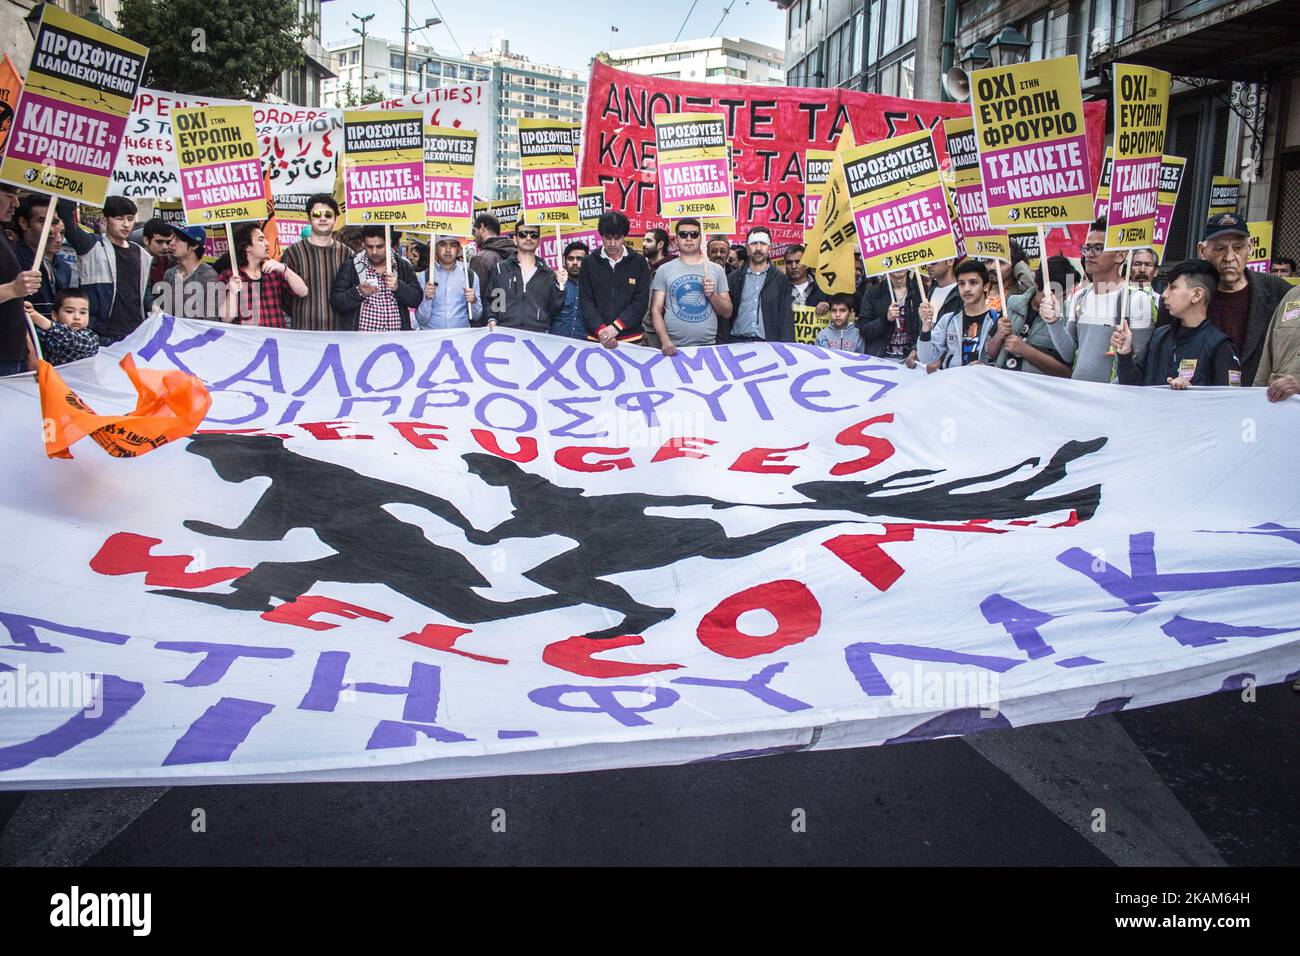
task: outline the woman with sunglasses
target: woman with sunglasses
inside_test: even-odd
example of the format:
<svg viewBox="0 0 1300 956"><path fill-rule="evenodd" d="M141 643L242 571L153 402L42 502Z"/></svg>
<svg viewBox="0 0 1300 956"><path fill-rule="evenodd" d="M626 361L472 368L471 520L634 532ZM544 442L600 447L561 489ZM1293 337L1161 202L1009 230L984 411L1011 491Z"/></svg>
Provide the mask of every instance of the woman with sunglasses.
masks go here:
<svg viewBox="0 0 1300 956"><path fill-rule="evenodd" d="M306 206L310 222L310 234L289 247L282 256L283 263L305 281L308 291L305 297L294 297L290 303L292 327L299 330L336 331L340 329L337 315L330 306L331 284L342 265L353 258L353 252L333 237L338 215L338 204L330 194L322 193L310 197Z"/></svg>

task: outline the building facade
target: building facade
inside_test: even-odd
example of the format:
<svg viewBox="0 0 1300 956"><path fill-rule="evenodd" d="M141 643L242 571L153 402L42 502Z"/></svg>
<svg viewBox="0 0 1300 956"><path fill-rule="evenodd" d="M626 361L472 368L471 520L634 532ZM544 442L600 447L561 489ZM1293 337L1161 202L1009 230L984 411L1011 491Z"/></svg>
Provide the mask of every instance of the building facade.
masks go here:
<svg viewBox="0 0 1300 956"><path fill-rule="evenodd" d="M1295 0L773 0L786 16L787 83L791 86L838 87L931 100L945 98L942 82L948 68L986 66L987 45L1010 26L1029 44L1024 57L1033 60L1076 55L1085 98L1111 98L1111 63L1138 63L1166 69L1174 75L1166 152L1187 158L1185 177L1166 250L1166 263L1193 255L1209 203L1210 182L1215 175L1243 179L1241 213L1250 219L1274 221L1274 255L1300 259L1300 3Z"/></svg>
<svg viewBox="0 0 1300 956"><path fill-rule="evenodd" d="M329 57L321 42L321 0L298 0L300 21L309 24L311 33L303 42L304 60L297 68L283 72L273 91L273 95L286 102L304 106L318 107L322 105L322 83L333 77L329 64Z"/></svg>
<svg viewBox="0 0 1300 956"><path fill-rule="evenodd" d="M609 51L610 65L622 70L663 79L761 85L781 85L785 84L784 51L740 38L711 37L702 39L627 48Z"/></svg>
<svg viewBox="0 0 1300 956"><path fill-rule="evenodd" d="M382 99L397 97L410 92L463 82L490 82L491 70L462 58L440 53L427 46L412 43L404 58L402 44L367 35L363 59L361 38L328 44L328 59L335 76L322 85L322 106L339 108L362 103L362 70L364 66L366 88L373 87ZM405 88L402 82L405 64Z"/></svg>
<svg viewBox="0 0 1300 956"><path fill-rule="evenodd" d="M587 83L585 78L575 71L533 62L523 55L511 52L508 40L501 39L494 42L492 49L483 53L470 52L465 58L478 68L485 68L489 71L495 115L493 135L495 180L492 189L494 199L517 199L520 192L518 122L522 118L544 118L576 123L582 122Z"/></svg>

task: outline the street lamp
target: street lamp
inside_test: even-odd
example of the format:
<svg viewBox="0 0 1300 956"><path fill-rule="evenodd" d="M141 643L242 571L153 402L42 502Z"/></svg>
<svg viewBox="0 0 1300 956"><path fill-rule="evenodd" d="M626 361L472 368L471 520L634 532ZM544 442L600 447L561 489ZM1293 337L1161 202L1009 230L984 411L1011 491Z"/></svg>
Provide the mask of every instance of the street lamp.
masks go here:
<svg viewBox="0 0 1300 956"><path fill-rule="evenodd" d="M403 76L402 88L404 96L407 91L407 74L409 70L409 36L412 31L409 15L409 0L404 1L404 16L403 33L404 37L402 66ZM443 23L442 18L435 17L426 19L423 26L414 29L426 29Z"/></svg>
<svg viewBox="0 0 1300 956"><path fill-rule="evenodd" d="M34 41L38 32L44 9L48 5L44 2L40 2L35 4L24 19Z"/></svg>
<svg viewBox="0 0 1300 956"><path fill-rule="evenodd" d="M987 67L992 63L992 57L988 45L982 41L978 41L971 46L959 60L963 68L968 74L975 70Z"/></svg>
<svg viewBox="0 0 1300 956"><path fill-rule="evenodd" d="M1008 24L987 46L994 65L999 67L1008 66L1024 62L1027 57L1031 42L1012 25Z"/></svg>

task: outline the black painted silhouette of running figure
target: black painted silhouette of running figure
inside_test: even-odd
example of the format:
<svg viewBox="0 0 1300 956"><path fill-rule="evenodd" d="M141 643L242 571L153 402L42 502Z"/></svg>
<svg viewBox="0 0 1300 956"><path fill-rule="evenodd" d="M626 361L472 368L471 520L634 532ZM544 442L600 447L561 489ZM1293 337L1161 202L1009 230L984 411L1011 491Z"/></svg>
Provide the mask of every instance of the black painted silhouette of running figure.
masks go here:
<svg viewBox="0 0 1300 956"><path fill-rule="evenodd" d="M942 473L936 470L908 470L874 482L834 480L806 482L794 486L794 490L813 500L806 503L781 503L762 507L776 509L852 511L869 517L893 517L916 520L1018 519L1065 510L1075 510L1080 520L1090 520L1100 503L1101 485L1097 485L1047 498L1030 498L1065 477L1069 463L1102 448L1108 439L1101 437L1085 441L1070 441L1061 446L1043 468L1025 479L972 492L961 492L963 488L995 482L1028 467L1037 467L1042 459L1033 456L1016 465L993 473L936 484L915 480Z"/></svg>
<svg viewBox="0 0 1300 956"><path fill-rule="evenodd" d="M695 495L661 496L639 493L589 495L580 489L556 485L545 478L522 469L512 461L488 454L470 453L462 456L471 471L486 483L508 489L515 515L490 530L469 537L474 543L493 544L508 538L536 538L554 534L572 538L577 546L525 572L524 577L568 598L571 604L593 604L625 615L613 626L583 635L593 640L637 633L676 614L674 609L646 606L604 576L664 566L692 557L727 559L749 556L815 529L839 523L838 519L789 522L747 535L729 537L721 524L709 518L649 515L650 508L708 505L718 508L737 506L732 503Z"/></svg>
<svg viewBox="0 0 1300 956"><path fill-rule="evenodd" d="M420 528L384 511L384 504L406 503L423 508L470 535L478 533L451 503L425 492L362 475L342 466L296 454L275 437L238 435L200 435L190 440L187 450L208 459L221 479L237 483L256 477L270 477L271 485L238 528L229 529L200 521L185 520L186 528L206 535L243 540L281 540L293 528L309 528L336 554L302 562L262 562L232 583L232 593L208 593L164 588L152 592L239 610L270 610L272 596L291 603L320 582L379 583L460 623L488 622L568 605L572 602L558 595L545 595L504 602L490 601L470 589L491 585L459 551L431 543Z"/></svg>

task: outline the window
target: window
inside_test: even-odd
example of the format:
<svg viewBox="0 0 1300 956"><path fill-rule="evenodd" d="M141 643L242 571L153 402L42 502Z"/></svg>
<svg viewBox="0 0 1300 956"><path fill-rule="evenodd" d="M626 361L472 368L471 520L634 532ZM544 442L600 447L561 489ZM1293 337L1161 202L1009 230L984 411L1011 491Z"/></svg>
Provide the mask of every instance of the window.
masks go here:
<svg viewBox="0 0 1300 956"><path fill-rule="evenodd" d="M905 43L916 38L917 32L917 21L919 0L903 0L904 6L902 21L900 43Z"/></svg>
<svg viewBox="0 0 1300 956"><path fill-rule="evenodd" d="M1030 40L1030 46L1027 53L1027 60L1032 61L1042 60L1048 58L1048 39L1049 35L1048 24L1050 11L1044 11L1023 24L1020 31Z"/></svg>
<svg viewBox="0 0 1300 956"><path fill-rule="evenodd" d="M893 63L880 71L880 83L879 92L886 95L897 95L898 77L898 63Z"/></svg>
<svg viewBox="0 0 1300 956"><path fill-rule="evenodd" d="M477 81L484 82L489 80L490 76L488 70L484 69L475 69L475 78Z"/></svg>
<svg viewBox="0 0 1300 956"><path fill-rule="evenodd" d="M461 66L459 69L459 74L461 79L472 80L474 75L473 68L466 66Z"/></svg>
<svg viewBox="0 0 1300 956"><path fill-rule="evenodd" d="M852 60L851 67L852 75L856 76L862 72L863 66L863 45L865 41L864 30L864 15L860 10L855 17L854 40L852 44Z"/></svg>
<svg viewBox="0 0 1300 956"><path fill-rule="evenodd" d="M399 53L390 53L390 68L398 70L402 69L403 63L403 56Z"/></svg>
<svg viewBox="0 0 1300 956"><path fill-rule="evenodd" d="M912 55L900 60L900 78L898 95L907 98L912 98L914 94L914 69L915 59Z"/></svg>
<svg viewBox="0 0 1300 956"><path fill-rule="evenodd" d="M887 54L899 45L899 40L901 21L901 7L903 0L885 0L884 9L883 34L881 48L881 54Z"/></svg>
<svg viewBox="0 0 1300 956"><path fill-rule="evenodd" d="M880 35L882 0L872 0L870 11L870 35L869 50L867 60L869 66L874 66L879 58L880 50L878 39Z"/></svg>

